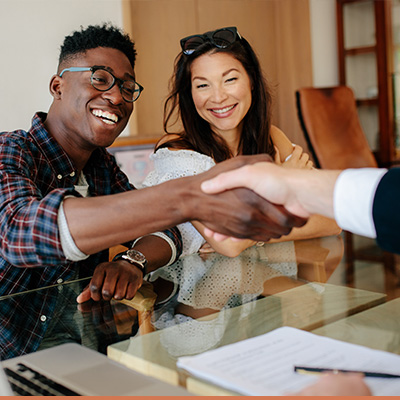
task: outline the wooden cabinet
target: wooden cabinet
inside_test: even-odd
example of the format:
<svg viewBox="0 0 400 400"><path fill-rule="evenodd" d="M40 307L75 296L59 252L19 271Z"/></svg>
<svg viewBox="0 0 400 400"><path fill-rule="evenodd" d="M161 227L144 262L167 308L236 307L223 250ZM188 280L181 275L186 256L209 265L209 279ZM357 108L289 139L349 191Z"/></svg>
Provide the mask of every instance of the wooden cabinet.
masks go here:
<svg viewBox="0 0 400 400"><path fill-rule="evenodd" d="M396 136L394 104L394 73L392 31L392 0L336 0L337 10L338 53L339 67L339 82L352 88L355 93L361 122L371 148L381 166L389 166L396 162Z"/></svg>

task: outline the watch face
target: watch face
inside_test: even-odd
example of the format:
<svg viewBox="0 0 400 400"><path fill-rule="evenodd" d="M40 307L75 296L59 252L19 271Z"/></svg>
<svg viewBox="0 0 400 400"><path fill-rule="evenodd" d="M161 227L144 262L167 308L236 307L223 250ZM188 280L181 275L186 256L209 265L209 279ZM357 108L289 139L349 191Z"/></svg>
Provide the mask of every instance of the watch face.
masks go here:
<svg viewBox="0 0 400 400"><path fill-rule="evenodd" d="M142 263L146 262L146 259L144 255L138 251L134 250L128 250L127 252L127 256L133 260L138 262Z"/></svg>

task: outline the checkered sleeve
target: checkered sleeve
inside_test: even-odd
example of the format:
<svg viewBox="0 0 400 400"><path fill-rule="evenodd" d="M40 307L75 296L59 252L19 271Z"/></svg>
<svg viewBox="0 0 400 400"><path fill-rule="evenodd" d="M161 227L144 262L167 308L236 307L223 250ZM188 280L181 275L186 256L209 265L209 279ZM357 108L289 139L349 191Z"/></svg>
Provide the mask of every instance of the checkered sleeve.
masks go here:
<svg viewBox="0 0 400 400"><path fill-rule="evenodd" d="M0 142L0 239L3 244L0 249L2 257L14 266L23 267L32 267L57 264L66 259L63 254L58 231L57 216L60 204L66 194L74 193L73 189L67 189L55 188L44 194L36 182L37 178L35 164L28 161L34 157L28 157L21 145L12 141ZM51 176L42 178L50 180L47 183L51 189Z"/></svg>

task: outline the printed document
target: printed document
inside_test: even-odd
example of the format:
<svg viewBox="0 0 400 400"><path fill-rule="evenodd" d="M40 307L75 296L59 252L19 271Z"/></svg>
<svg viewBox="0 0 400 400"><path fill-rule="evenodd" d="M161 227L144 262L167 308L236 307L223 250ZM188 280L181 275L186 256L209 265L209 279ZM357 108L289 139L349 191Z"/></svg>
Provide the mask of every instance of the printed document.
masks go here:
<svg viewBox="0 0 400 400"><path fill-rule="evenodd" d="M394 354L344 342L324 337L290 327L282 327L263 335L248 339L194 356L180 357L177 366L186 370L194 376L210 382L216 385L244 395L269 396L287 395L298 391L317 380L319 375L305 375L294 372L294 365L311 367L342 369L361 371L378 372L400 375L400 356ZM400 378L364 378L374 395L383 396L400 395Z"/></svg>

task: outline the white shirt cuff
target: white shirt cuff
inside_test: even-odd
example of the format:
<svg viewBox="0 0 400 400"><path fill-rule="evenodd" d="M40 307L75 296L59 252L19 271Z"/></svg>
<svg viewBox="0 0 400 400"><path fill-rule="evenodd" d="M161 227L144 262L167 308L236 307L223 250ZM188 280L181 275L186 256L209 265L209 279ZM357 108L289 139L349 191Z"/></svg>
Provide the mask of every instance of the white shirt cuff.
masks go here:
<svg viewBox="0 0 400 400"><path fill-rule="evenodd" d="M387 171L386 169L372 168L345 169L339 176L336 182L334 190L334 215L337 222L342 229L364 236L372 238L376 238L376 232L372 214L374 197L378 185L382 177Z"/></svg>
<svg viewBox="0 0 400 400"><path fill-rule="evenodd" d="M90 256L80 251L80 250L76 245L70 233L63 208L63 201L59 207L58 218L58 225L60 236L61 245L65 256L68 260L73 261L80 261L88 258ZM67 197L73 197L72 195Z"/></svg>

